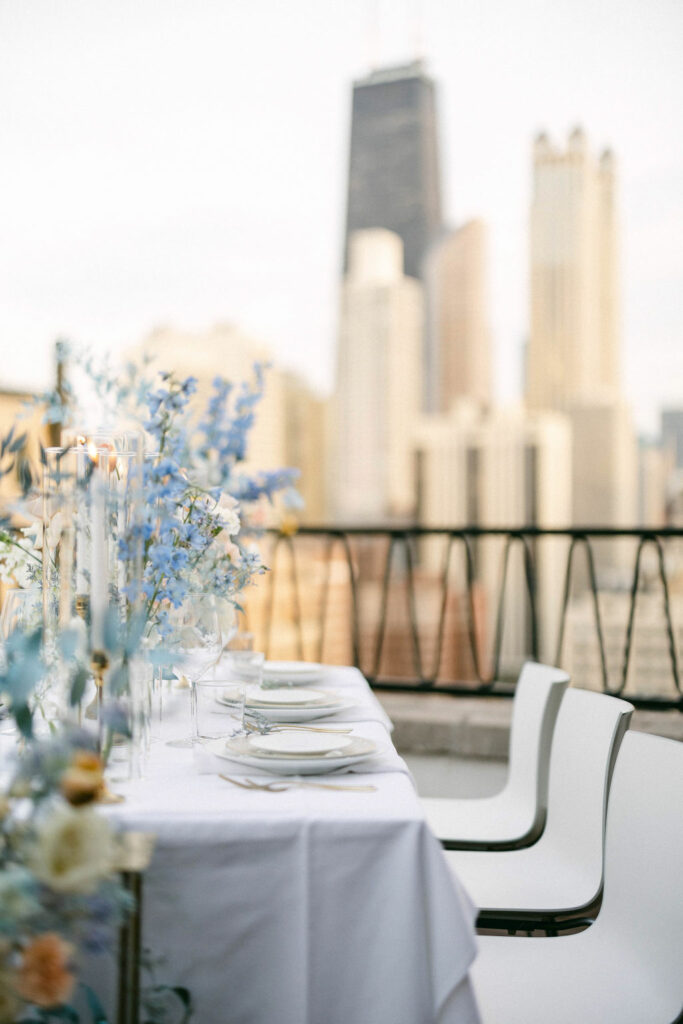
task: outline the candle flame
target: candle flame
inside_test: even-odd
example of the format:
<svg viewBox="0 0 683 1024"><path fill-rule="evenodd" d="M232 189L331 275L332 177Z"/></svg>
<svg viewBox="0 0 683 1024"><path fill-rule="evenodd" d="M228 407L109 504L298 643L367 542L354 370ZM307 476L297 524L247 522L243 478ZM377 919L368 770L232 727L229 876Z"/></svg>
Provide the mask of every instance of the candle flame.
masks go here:
<svg viewBox="0 0 683 1024"><path fill-rule="evenodd" d="M87 454L89 458L95 466L100 466L100 456L105 451L108 453L106 459L108 472L113 472L117 469L118 461L118 457L113 449L113 445L109 442L102 442L98 445L91 439L87 440L83 437L79 437L78 442L86 446Z"/></svg>

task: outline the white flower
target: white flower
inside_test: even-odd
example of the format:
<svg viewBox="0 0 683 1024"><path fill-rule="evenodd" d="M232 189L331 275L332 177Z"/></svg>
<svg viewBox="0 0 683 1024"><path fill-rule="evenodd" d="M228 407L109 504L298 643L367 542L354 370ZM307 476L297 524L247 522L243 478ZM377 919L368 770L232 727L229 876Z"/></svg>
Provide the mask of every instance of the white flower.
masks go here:
<svg viewBox="0 0 683 1024"><path fill-rule="evenodd" d="M27 527L23 527L21 531L30 543L30 548L35 551L39 551L42 550L43 538L43 531L42 522L36 521Z"/></svg>
<svg viewBox="0 0 683 1024"><path fill-rule="evenodd" d="M61 538L61 535L67 523L66 517L63 512L58 511L50 519L45 533L49 550L54 553ZM29 526L22 528L22 533L31 540L31 546L33 550L38 551L42 550L44 533L42 521L36 521Z"/></svg>
<svg viewBox="0 0 683 1024"><path fill-rule="evenodd" d="M30 866L39 880L57 892L89 893L95 890L99 881L112 872L115 850L115 838L107 821L90 808L75 809L69 806L63 806L54 811L39 829L37 840L30 859Z"/></svg>
<svg viewBox="0 0 683 1024"><path fill-rule="evenodd" d="M223 532L231 536L235 536L240 530L239 506L237 500L228 494L222 493L217 506L217 510L223 524Z"/></svg>

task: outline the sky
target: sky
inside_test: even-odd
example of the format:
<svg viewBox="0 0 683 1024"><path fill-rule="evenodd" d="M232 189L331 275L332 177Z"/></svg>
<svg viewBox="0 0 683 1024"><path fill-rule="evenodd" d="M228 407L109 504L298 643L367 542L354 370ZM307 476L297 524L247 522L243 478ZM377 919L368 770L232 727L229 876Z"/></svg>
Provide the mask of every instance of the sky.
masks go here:
<svg viewBox="0 0 683 1024"><path fill-rule="evenodd" d="M490 231L490 304L497 394L502 402L520 395L522 345L528 330L528 226L532 138L541 129L561 143L575 124L582 124L595 151L612 147L618 160L621 257L623 382L641 431L655 432L661 404L683 405L683 60L683 4L676 0L283 0L0 0L0 387L42 386L52 378L51 347L57 335L116 352L138 343L156 325L201 330L218 321L235 323L271 348L276 361L303 373L316 388L329 392L334 384L336 320L343 233L352 81L373 67L423 56L437 84L445 214L453 225L480 216Z"/></svg>

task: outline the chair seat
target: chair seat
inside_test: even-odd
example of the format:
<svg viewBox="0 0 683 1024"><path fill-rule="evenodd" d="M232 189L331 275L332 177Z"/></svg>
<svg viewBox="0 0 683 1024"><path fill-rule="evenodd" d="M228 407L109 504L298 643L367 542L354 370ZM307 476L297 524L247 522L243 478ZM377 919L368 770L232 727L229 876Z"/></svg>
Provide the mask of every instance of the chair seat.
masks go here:
<svg viewBox="0 0 683 1024"><path fill-rule="evenodd" d="M535 807L516 799L507 788L490 798L471 799L423 798L421 802L429 825L439 840L458 844L503 845L519 843L529 836L535 825Z"/></svg>
<svg viewBox="0 0 683 1024"><path fill-rule="evenodd" d="M603 942L598 918L597 923L581 933L550 938L530 938L498 936L479 936L479 954L470 971L483 1024L585 1024L671 1024L679 1009L671 1004L671 986L659 985L656 965L643 965L642 958L626 945Z"/></svg>
<svg viewBox="0 0 683 1024"><path fill-rule="evenodd" d="M525 913L543 915L570 913L588 907L600 894L602 882L602 864L598 859L591 865L575 862L560 849L550 850L547 845L538 844L524 849L504 851L445 851L448 865L480 911L500 912L504 914Z"/></svg>

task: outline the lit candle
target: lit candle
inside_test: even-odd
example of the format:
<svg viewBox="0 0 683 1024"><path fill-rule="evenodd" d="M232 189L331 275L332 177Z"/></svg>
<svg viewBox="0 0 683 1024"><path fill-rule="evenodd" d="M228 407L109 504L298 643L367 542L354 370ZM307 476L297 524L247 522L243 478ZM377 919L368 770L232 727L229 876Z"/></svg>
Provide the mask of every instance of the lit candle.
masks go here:
<svg viewBox="0 0 683 1024"><path fill-rule="evenodd" d="M93 650L104 650L105 621L108 602L108 572L106 514L106 486L108 467L108 460L105 453L100 449L95 457L96 461L90 483L91 495L91 567L90 594L91 616L91 645Z"/></svg>
<svg viewBox="0 0 683 1024"><path fill-rule="evenodd" d="M77 481L76 496L77 500L76 515L77 526L76 535L76 595L86 595L88 591L87 571L88 561L88 547L87 532L85 528L84 491L83 487L86 474L86 460L85 439L80 436L77 440Z"/></svg>

